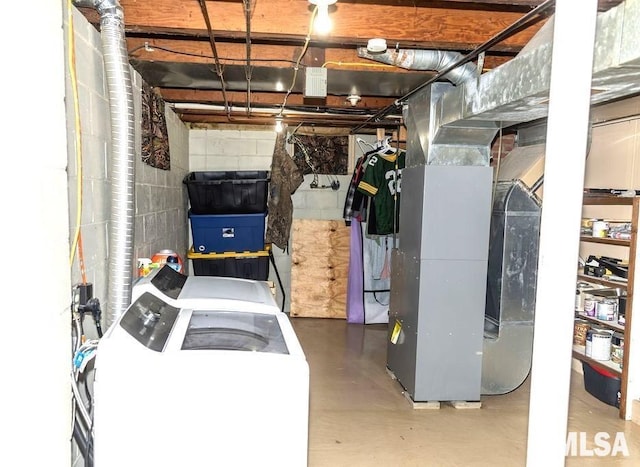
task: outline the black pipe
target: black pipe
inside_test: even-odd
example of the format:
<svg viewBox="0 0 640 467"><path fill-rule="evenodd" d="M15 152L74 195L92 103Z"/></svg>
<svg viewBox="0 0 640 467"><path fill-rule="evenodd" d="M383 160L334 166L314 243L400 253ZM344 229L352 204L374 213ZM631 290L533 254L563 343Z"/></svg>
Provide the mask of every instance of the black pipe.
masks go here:
<svg viewBox="0 0 640 467"><path fill-rule="evenodd" d="M357 131L371 123L377 122L394 110L401 106L403 102L427 86L431 84L454 69L469 62L501 41L509 37L536 17L542 14L556 4L554 0L547 0L523 16L510 26L488 40L469 53L442 70L427 81L395 101L394 103L379 111L364 122L351 130L349 134L355 134Z"/></svg>
<svg viewBox="0 0 640 467"><path fill-rule="evenodd" d="M534 193L543 185L544 181L544 175L541 175L536 182L532 185L531 190L530 188L531 193Z"/></svg>
<svg viewBox="0 0 640 467"><path fill-rule="evenodd" d="M101 324L101 307L100 302L98 298L91 298L86 305L82 305L78 306L78 310L84 317L84 313L91 313L95 323L97 332L100 339L103 335Z"/></svg>
<svg viewBox="0 0 640 467"><path fill-rule="evenodd" d="M274 268L275 273L282 293L282 306L281 311L284 312L285 310L286 295L280 275L276 265L275 259L271 248L269 248L269 258Z"/></svg>

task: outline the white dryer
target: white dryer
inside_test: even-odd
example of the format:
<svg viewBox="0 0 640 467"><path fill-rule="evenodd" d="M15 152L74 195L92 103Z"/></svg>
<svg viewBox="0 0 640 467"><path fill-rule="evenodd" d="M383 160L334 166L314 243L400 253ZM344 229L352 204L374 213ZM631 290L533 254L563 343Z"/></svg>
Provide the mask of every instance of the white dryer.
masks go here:
<svg viewBox="0 0 640 467"><path fill-rule="evenodd" d="M305 356L287 316L279 311L266 282L207 277L208 297L167 299L160 293L143 292L107 331L98 346L94 388L94 458L96 467L131 466L239 466L307 466L309 395L309 371ZM229 284L241 285L234 289Z"/></svg>

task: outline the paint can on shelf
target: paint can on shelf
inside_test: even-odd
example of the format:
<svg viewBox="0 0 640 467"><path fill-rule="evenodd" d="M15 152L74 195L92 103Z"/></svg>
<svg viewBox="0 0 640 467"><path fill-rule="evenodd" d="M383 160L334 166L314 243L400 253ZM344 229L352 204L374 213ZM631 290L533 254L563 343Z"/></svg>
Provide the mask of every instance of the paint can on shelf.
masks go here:
<svg viewBox="0 0 640 467"><path fill-rule="evenodd" d="M596 303L596 318L605 321L617 321L617 300L615 299L606 298Z"/></svg>
<svg viewBox="0 0 640 467"><path fill-rule="evenodd" d="M585 290L593 286L586 282L577 282L576 287L576 293L575 310L579 312L584 312L584 306Z"/></svg>
<svg viewBox="0 0 640 467"><path fill-rule="evenodd" d="M596 313L596 308L598 300L596 297L590 294L584 294L584 305L583 307L585 315L591 317L595 317Z"/></svg>
<svg viewBox="0 0 640 467"><path fill-rule="evenodd" d="M612 333L609 331L594 329L590 329L587 333L585 349L585 355L595 360L604 361L610 360L611 356L611 349Z"/></svg>
<svg viewBox="0 0 640 467"><path fill-rule="evenodd" d="M590 328L590 324L587 320L577 319L574 322L574 331L573 344L578 345L585 346L586 342L587 333Z"/></svg>
<svg viewBox="0 0 640 467"><path fill-rule="evenodd" d="M624 347L624 335L621 333L615 332L612 337L611 348L611 362L617 364L622 367Z"/></svg>
<svg viewBox="0 0 640 467"><path fill-rule="evenodd" d="M607 237L609 229L609 224L601 219L597 219L592 222L592 236L594 237L603 238Z"/></svg>

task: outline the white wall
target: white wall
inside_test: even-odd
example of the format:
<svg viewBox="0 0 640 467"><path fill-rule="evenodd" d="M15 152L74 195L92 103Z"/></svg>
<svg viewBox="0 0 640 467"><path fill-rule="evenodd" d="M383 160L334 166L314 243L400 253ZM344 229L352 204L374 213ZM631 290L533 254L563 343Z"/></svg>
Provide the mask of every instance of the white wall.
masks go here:
<svg viewBox="0 0 640 467"><path fill-rule="evenodd" d="M2 434L0 465L9 466L55 465L66 466L70 464L71 410L69 376L70 372L69 309L70 276L68 262L68 211L66 169L67 151L65 116L63 9L60 1L36 0L27 7L21 2L4 4L3 16L8 19L0 30L0 39L3 44L3 114L0 147L2 162L0 189L0 211L3 224L2 239L5 254L1 277L3 300L3 314L0 329L0 366L3 377L3 393L0 402L0 423ZM37 51L37 59L26 59L25 50ZM25 24L34 33L25 35Z"/></svg>
<svg viewBox="0 0 640 467"><path fill-rule="evenodd" d="M253 170L270 170L276 135L275 131L268 129L262 131L246 129L238 126L238 129L194 128L189 132L190 148L190 171ZM330 220L342 218L344 202L351 174L338 176L340 183L340 189L336 191L329 189L311 189L310 184L313 179L312 175L305 176L305 180L292 197L294 208L293 218ZM274 246L274 257L287 297L284 311L289 312L289 304L291 276L291 255ZM273 267L270 267L270 280L277 284L277 280ZM319 181L319 185L331 183L326 177L321 175ZM280 305L282 302L282 297L278 289L277 300Z"/></svg>

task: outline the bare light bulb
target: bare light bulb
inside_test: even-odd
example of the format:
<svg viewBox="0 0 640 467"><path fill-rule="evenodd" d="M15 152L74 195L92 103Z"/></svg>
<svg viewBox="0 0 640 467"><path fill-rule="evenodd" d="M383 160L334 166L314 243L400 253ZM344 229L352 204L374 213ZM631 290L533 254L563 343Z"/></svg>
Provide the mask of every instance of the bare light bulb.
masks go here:
<svg viewBox="0 0 640 467"><path fill-rule="evenodd" d="M275 131L280 134L283 130L283 123L281 119L276 119L275 127Z"/></svg>
<svg viewBox="0 0 640 467"><path fill-rule="evenodd" d="M351 104L351 106L355 107L357 104L361 99L362 98L358 95L352 94L345 99Z"/></svg>
<svg viewBox="0 0 640 467"><path fill-rule="evenodd" d="M329 16L328 8L328 4L323 4L319 3L317 6L318 10L317 15L314 21L314 29L317 34L324 35L328 34L331 30L333 25L331 20Z"/></svg>

